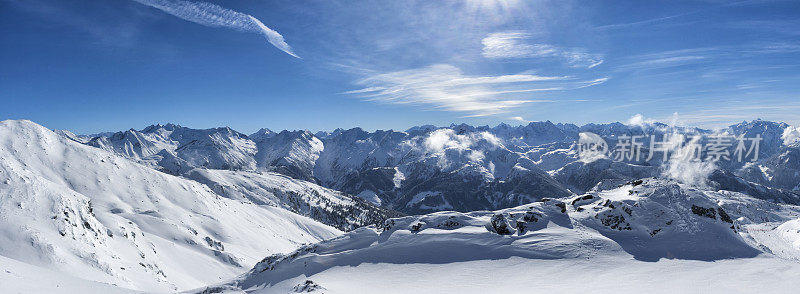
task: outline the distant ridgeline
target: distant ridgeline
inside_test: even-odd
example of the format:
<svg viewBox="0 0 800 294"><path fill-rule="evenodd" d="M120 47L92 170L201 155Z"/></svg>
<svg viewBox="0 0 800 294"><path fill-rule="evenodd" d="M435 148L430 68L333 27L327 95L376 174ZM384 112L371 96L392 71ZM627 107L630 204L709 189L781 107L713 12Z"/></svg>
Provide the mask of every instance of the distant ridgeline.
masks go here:
<svg viewBox="0 0 800 294"><path fill-rule="evenodd" d="M667 177L722 189L750 193L758 197L797 204L800 176L800 144L785 135L792 128L786 124L757 120L733 125L720 131L683 127L672 127L662 124L625 125L621 123L576 125L535 122L522 126L499 125L475 127L464 124L446 127L420 126L403 132L390 130L370 132L357 128L329 132L289 131L273 132L265 128L248 136L226 127L200 130L171 124L150 126L140 131L131 130L89 138L67 134L74 140L132 158L161 171L201 181L213 187L225 187L228 180L220 176L240 177L239 172L275 172L359 197L379 206L410 214L447 210L466 211L507 208L549 197L561 197L593 190L603 179L623 182L646 177ZM608 144L603 155L591 159L583 158L578 142L582 134L592 134ZM683 142L672 150L665 150L663 143L674 135L683 136ZM717 137L727 138L722 150L717 144L717 160L704 161L715 151L710 149ZM259 201L247 191L233 192L228 188L218 188L224 194ZM685 148L696 136L699 148L694 150L695 158L687 158ZM232 173L217 172L213 177L203 170L226 170ZM737 138L745 140L746 145L738 144Z"/></svg>

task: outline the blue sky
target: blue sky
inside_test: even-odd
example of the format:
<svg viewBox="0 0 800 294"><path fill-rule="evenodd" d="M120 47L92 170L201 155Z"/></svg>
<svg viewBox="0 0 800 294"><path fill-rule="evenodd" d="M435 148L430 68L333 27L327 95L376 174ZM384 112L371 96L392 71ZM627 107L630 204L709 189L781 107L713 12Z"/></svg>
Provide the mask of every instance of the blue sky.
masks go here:
<svg viewBox="0 0 800 294"><path fill-rule="evenodd" d="M172 122L198 128L228 125L247 134L260 128L327 130L359 126L368 129L401 129L424 124L444 125L463 122L476 125L515 124L546 120L576 123L624 121L640 113L644 119L711 127L760 118L800 125L800 1L532 1L496 0L432 1L238 1L120 0L116 1L0 0L0 119L29 119L49 127L85 133L143 127L150 124Z"/></svg>

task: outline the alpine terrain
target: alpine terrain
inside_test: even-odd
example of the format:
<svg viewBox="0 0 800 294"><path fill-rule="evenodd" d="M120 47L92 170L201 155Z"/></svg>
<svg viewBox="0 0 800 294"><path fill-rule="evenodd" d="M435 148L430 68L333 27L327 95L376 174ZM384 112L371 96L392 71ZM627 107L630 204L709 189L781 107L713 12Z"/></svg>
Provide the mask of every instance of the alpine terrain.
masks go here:
<svg viewBox="0 0 800 294"><path fill-rule="evenodd" d="M327 132L261 130L249 136L228 128L195 129L169 124L91 136L49 130L32 122L8 120L0 123L0 184L0 285L13 292L88 291L106 292L361 293L373 292L406 293L513 291L524 289L551 292L599 291L672 293L676 288L725 293L749 292L752 287L781 292L800 286L795 276L800 270L800 142L796 127L757 119L717 130L670 126L658 123L573 125L538 122L517 126L476 127L463 124L444 127L422 126L403 131L336 130ZM586 156L579 145L590 133L608 143L608 150L619 150L631 136L668 142L675 134L689 134L707 142L716 136L760 138L758 149L751 148L746 161L708 161L686 158L688 144L660 145L658 156L647 156L656 145L642 144L638 160L621 160L610 152ZM31 282L46 274L52 283Z"/></svg>

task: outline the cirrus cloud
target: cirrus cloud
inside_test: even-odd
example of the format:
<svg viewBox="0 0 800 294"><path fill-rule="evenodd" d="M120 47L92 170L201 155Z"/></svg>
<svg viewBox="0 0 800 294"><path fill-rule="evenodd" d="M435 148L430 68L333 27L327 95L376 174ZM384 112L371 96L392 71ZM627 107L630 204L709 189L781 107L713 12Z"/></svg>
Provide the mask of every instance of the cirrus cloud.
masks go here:
<svg viewBox="0 0 800 294"><path fill-rule="evenodd" d="M542 57L559 58L565 60L567 64L573 67L579 67L592 68L603 63L603 56L599 54L593 54L587 53L585 49L577 48L563 48L547 44L536 43L534 44L527 42L532 36L523 32L512 31L510 32L499 32L490 34L482 40L483 48L482 55L487 58L497 59L512 58L537 58Z"/></svg>
<svg viewBox="0 0 800 294"><path fill-rule="evenodd" d="M426 67L371 75L355 82L363 88L345 92L343 94L353 94L369 101L393 104L408 104L429 106L437 110L467 113L465 117L479 117L505 113L522 105L531 103L554 102L554 100L534 99L530 97L533 93L574 89L603 83L606 79L585 81L566 76L544 76L527 73L479 76L467 75L459 68L446 64L438 64Z"/></svg>
<svg viewBox="0 0 800 294"><path fill-rule="evenodd" d="M276 31L269 28L256 18L250 15L225 8L215 4L204 2L194 2L179 0L132 0L138 3L152 7L182 19L210 27L222 27L247 32L262 34L272 45L290 55L299 58L285 41L282 35Z"/></svg>

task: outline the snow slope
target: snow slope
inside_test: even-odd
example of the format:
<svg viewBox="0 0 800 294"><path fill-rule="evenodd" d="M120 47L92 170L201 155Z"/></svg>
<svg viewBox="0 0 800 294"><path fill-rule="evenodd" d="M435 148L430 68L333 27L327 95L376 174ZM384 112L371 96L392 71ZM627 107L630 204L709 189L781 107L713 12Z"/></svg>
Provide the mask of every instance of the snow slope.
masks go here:
<svg viewBox="0 0 800 294"><path fill-rule="evenodd" d="M299 244L315 242L338 235L341 231L277 207L261 206L221 197L204 185L193 181L165 174L106 151L80 144L29 121L2 121L0 125L0 246L0 256L65 273L77 275L81 278L148 292L165 292L193 288L230 278L244 271L265 255L294 250Z"/></svg>
<svg viewBox="0 0 800 294"><path fill-rule="evenodd" d="M291 254L279 254L267 257L246 274L225 284L195 290L222 289L252 293L286 293L297 289L324 288L324 293L431 293L450 292L483 293L534 289L546 292L567 293L576 291L637 293L643 289L649 292L672 293L690 290L715 293L779 292L792 290L800 284L793 276L800 272L800 263L771 254L752 234L768 223L781 223L797 219L800 207L776 204L735 192L707 191L665 180L646 179L625 184L620 187L568 198L549 199L523 206L493 212L483 211L466 213L444 212L387 220L382 226L361 228L337 238L305 246ZM779 230L785 238L793 233L784 226ZM796 234L784 240L797 240Z"/></svg>
<svg viewBox="0 0 800 294"><path fill-rule="evenodd" d="M34 293L139 293L139 292L106 284L86 280L63 273L40 267L35 266L6 257L0 256L0 289L5 293L13 294ZM46 282L41 281L46 277Z"/></svg>
<svg viewBox="0 0 800 294"><path fill-rule="evenodd" d="M278 207L306 216L344 231L349 231L362 226L381 223L388 218L399 216L400 214L374 206L362 199L349 196L337 191L319 186L315 184L276 173L201 169L194 169L184 174L186 178L205 184L218 194L228 198L260 204Z"/></svg>
<svg viewBox="0 0 800 294"><path fill-rule="evenodd" d="M743 293L793 293L800 283L796 276L800 268L799 264L769 257L723 260L713 262L689 260L662 260L655 263L638 261L624 257L598 257L586 259L528 259L517 256L503 259L489 260L485 259L441 264L429 263L398 264L392 263L363 263L358 265L334 267L309 277L301 276L285 280L271 287L248 291L248 293L307 293L302 290L308 280L322 289L310 293L342 294L357 293L473 293L477 294L490 293L650 293L717 293L722 294ZM242 293L232 288L229 293Z"/></svg>

